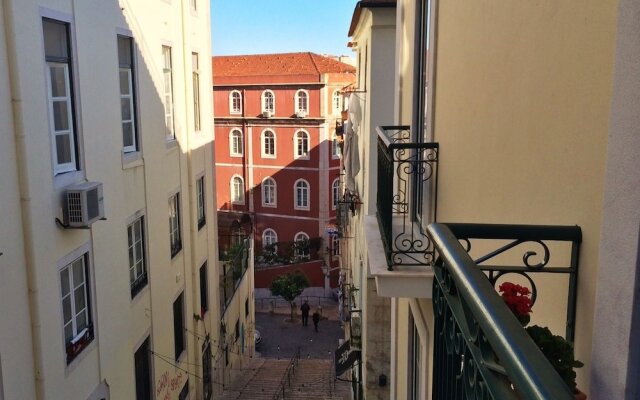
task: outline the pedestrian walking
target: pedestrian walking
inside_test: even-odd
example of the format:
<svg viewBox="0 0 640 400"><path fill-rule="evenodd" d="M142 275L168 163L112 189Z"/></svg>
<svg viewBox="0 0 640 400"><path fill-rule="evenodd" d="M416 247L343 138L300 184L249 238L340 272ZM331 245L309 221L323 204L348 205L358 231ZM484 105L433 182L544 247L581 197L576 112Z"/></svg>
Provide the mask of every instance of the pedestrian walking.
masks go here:
<svg viewBox="0 0 640 400"><path fill-rule="evenodd" d="M318 332L318 324L320 319L320 315L317 310L313 313L312 319L314 324L315 332Z"/></svg>
<svg viewBox="0 0 640 400"><path fill-rule="evenodd" d="M302 320L302 324L303 326L307 326L308 324L308 319L310 308L309 304L308 306L308 301L305 300L303 304L300 308L301 310Z"/></svg>

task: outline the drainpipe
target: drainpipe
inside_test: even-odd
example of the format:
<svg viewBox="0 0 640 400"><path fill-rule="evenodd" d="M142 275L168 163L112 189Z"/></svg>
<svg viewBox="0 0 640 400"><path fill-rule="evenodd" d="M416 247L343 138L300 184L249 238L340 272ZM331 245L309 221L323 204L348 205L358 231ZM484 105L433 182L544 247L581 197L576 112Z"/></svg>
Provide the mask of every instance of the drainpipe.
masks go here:
<svg viewBox="0 0 640 400"><path fill-rule="evenodd" d="M15 147L17 158L17 166L23 230L24 250L28 290L29 314L31 326L31 338L32 342L36 397L40 399L44 398L44 379L42 375L42 360L40 314L38 303L38 292L34 260L34 246L32 238L32 229L31 196L28 185L29 165L27 161L26 140L24 129L24 113L22 109L22 101L19 80L19 69L15 38L16 28L14 22L10 16L14 14L14 5L12 0L2 0L4 12L4 25L8 60L9 80L12 103L12 111L14 123Z"/></svg>

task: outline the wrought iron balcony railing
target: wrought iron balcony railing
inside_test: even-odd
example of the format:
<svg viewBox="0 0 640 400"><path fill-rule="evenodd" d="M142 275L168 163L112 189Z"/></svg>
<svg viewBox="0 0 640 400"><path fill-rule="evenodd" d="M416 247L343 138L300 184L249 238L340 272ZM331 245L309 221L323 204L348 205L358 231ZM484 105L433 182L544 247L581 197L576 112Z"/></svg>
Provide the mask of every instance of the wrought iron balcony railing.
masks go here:
<svg viewBox="0 0 640 400"><path fill-rule="evenodd" d="M437 400L453 400L473 398L508 400L513 399L574 399L574 395L554 369L495 290L496 283L507 274L513 274L529 282L533 293L532 299L535 303L537 291L531 275L549 272L554 279L561 274L568 274L567 329L566 338L572 342L575 311L575 287L577 279L579 246L581 241L580 227L557 227L435 223L428 226L428 232L433 241L438 257L434 265L433 302L435 326L433 361L433 398ZM498 243L498 249L487 252L487 242L472 248L471 244L485 239L494 244ZM550 265L551 251L560 264Z"/></svg>
<svg viewBox="0 0 640 400"><path fill-rule="evenodd" d="M240 242L230 246L224 253L224 257L220 257L222 262L222 273L220 277L221 293L220 299L221 312L224 313L235 293L239 284L248 268L249 264L250 243L250 239L242 239Z"/></svg>
<svg viewBox="0 0 640 400"><path fill-rule="evenodd" d="M378 135L377 214L386 256L388 268L401 265L430 265L433 261L433 247L421 224L420 220L434 222L437 208L437 168L439 147L438 143L411 143L411 132L409 126L382 126L377 128Z"/></svg>

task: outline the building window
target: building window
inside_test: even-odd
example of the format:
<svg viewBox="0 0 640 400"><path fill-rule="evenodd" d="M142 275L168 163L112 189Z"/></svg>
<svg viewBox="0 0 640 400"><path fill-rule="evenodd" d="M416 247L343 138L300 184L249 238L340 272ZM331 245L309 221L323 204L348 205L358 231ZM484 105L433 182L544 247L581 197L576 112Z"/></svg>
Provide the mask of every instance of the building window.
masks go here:
<svg viewBox="0 0 640 400"><path fill-rule="evenodd" d="M242 96L240 92L236 90L235 90L230 93L229 97L229 101L230 113L234 114L238 114L242 112Z"/></svg>
<svg viewBox="0 0 640 400"><path fill-rule="evenodd" d="M295 112L297 113L301 113L305 115L308 113L308 93L304 90L301 89L296 92L295 99L295 108L296 106Z"/></svg>
<svg viewBox="0 0 640 400"><path fill-rule="evenodd" d="M210 400L212 396L213 391L212 370L212 356L211 345L210 341L206 341L206 346L204 350L202 355L203 381L203 396L204 400Z"/></svg>
<svg viewBox="0 0 640 400"><path fill-rule="evenodd" d="M178 400L187 400L189 397L189 384L188 379L187 379L180 392L178 398Z"/></svg>
<svg viewBox="0 0 640 400"><path fill-rule="evenodd" d="M244 204L244 182L241 176L234 176L231 181L231 202L237 204Z"/></svg>
<svg viewBox="0 0 640 400"><path fill-rule="evenodd" d="M335 114L337 114L341 112L342 105L342 101L340 91L337 90L333 92L332 100L333 112Z"/></svg>
<svg viewBox="0 0 640 400"><path fill-rule="evenodd" d="M131 298L132 298L146 286L148 281L147 276L145 256L145 246L144 221L144 217L140 217L127 226L129 263Z"/></svg>
<svg viewBox="0 0 640 400"><path fill-rule="evenodd" d="M250 312L249 305L249 299L247 299L249 298L245 299L245 317L248 317L249 315L249 310Z"/></svg>
<svg viewBox="0 0 640 400"><path fill-rule="evenodd" d="M184 319L184 293L180 293L180 294L173 304L174 337L174 350L175 360L178 360L185 349Z"/></svg>
<svg viewBox="0 0 640 400"><path fill-rule="evenodd" d="M208 272L207 261L200 268L199 272L200 286L200 294L201 316L203 316L208 310Z"/></svg>
<svg viewBox="0 0 640 400"><path fill-rule="evenodd" d="M273 229L269 228L268 228L264 230L262 239L263 241L263 248L265 248L269 246L275 246L277 243L278 239L277 234Z"/></svg>
<svg viewBox="0 0 640 400"><path fill-rule="evenodd" d="M274 93L270 90L264 90L261 97L262 109L263 112L269 112L273 115L275 112L275 97Z"/></svg>
<svg viewBox="0 0 640 400"><path fill-rule="evenodd" d="M331 235L332 247L331 249L332 255L336 256L341 254L340 249L340 240L337 234L335 235Z"/></svg>
<svg viewBox="0 0 640 400"><path fill-rule="evenodd" d="M332 156L332 158L337 159L340 157L340 153L339 142L337 136L334 132L331 145L332 151L331 150Z"/></svg>
<svg viewBox="0 0 640 400"><path fill-rule="evenodd" d="M199 64L198 53L192 53L192 75L193 97L194 126L194 131L200 131L201 129L200 100L200 81ZM195 4L195 0L192 0L193 4Z"/></svg>
<svg viewBox="0 0 640 400"><path fill-rule="evenodd" d="M299 179L294 185L295 191L295 209L309 209L309 183L303 179Z"/></svg>
<svg viewBox="0 0 640 400"><path fill-rule="evenodd" d="M277 200L276 196L277 192L277 188L275 180L269 177L262 182L262 206L276 206L276 202Z"/></svg>
<svg viewBox="0 0 640 400"><path fill-rule="evenodd" d="M337 178L333 181L332 186L332 209L336 210L338 202L340 198L339 191L339 178Z"/></svg>
<svg viewBox="0 0 640 400"><path fill-rule="evenodd" d="M409 315L409 358L410 356L409 365L408 383L409 395L409 399L414 400L422 399L421 394L421 347L419 334L412 315Z"/></svg>
<svg viewBox="0 0 640 400"><path fill-rule="evenodd" d="M301 130L295 133L295 139L294 152L295 150L294 158L309 158L309 134L305 131Z"/></svg>
<svg viewBox="0 0 640 400"><path fill-rule="evenodd" d="M163 86L165 122L166 130L166 140L175 140L174 112L173 95L172 72L172 48L167 46L162 46L163 66Z"/></svg>
<svg viewBox="0 0 640 400"><path fill-rule="evenodd" d="M93 339L93 329L90 305L89 286L89 282L88 253L85 253L60 270L61 290L61 296L63 315L63 327L66 350L66 361L69 365Z"/></svg>
<svg viewBox="0 0 640 400"><path fill-rule="evenodd" d="M43 19L43 29L45 53L47 68L46 76L50 125L53 147L54 174L58 174L77 170L77 142L74 110L75 102L73 91L71 48L69 37L69 24L49 19Z"/></svg>
<svg viewBox="0 0 640 400"><path fill-rule="evenodd" d="M135 78L133 58L133 39L129 37L118 36L117 41L118 47L119 69L120 100L123 137L123 151L126 153L138 151L137 143L136 114L137 114L135 100Z"/></svg>
<svg viewBox="0 0 640 400"><path fill-rule="evenodd" d="M301 260L299 259L305 260L310 258L309 240L309 236L304 232L300 232L295 235L294 240L294 255L296 259Z"/></svg>
<svg viewBox="0 0 640 400"><path fill-rule="evenodd" d="M274 132L270 130L265 130L262 134L262 158L275 158L276 152L276 136Z"/></svg>
<svg viewBox="0 0 640 400"><path fill-rule="evenodd" d="M148 400L152 399L151 390L151 362L150 358L151 356L150 339L148 336L136 351L134 355L135 384L136 392L136 400Z"/></svg>
<svg viewBox="0 0 640 400"><path fill-rule="evenodd" d="M196 181L196 186L197 208L197 218L198 230L205 226L206 222L206 214L205 191L205 176L200 176Z"/></svg>
<svg viewBox="0 0 640 400"><path fill-rule="evenodd" d="M237 341L240 337L240 324L239 319L237 319L235 325L234 341L237 342Z"/></svg>
<svg viewBox="0 0 640 400"><path fill-rule="evenodd" d="M180 206L180 193L177 193L169 198L169 226L170 236L171 258L175 257L182 249L181 235Z"/></svg>
<svg viewBox="0 0 640 400"><path fill-rule="evenodd" d="M233 157L241 157L243 154L243 136L241 131L237 129L233 129L230 133L230 155Z"/></svg>

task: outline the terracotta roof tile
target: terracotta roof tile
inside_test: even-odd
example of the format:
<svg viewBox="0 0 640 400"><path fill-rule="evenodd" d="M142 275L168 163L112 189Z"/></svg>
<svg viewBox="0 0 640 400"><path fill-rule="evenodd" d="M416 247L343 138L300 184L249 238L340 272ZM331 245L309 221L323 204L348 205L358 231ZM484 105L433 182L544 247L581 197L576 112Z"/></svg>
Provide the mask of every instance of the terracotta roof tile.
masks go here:
<svg viewBox="0 0 640 400"><path fill-rule="evenodd" d="M224 56L214 56L212 61L214 77L253 76L284 75L318 75L326 73L355 73L355 68L349 64L343 63L332 58L320 55L310 52L302 52L298 53L287 53L267 54Z"/></svg>

